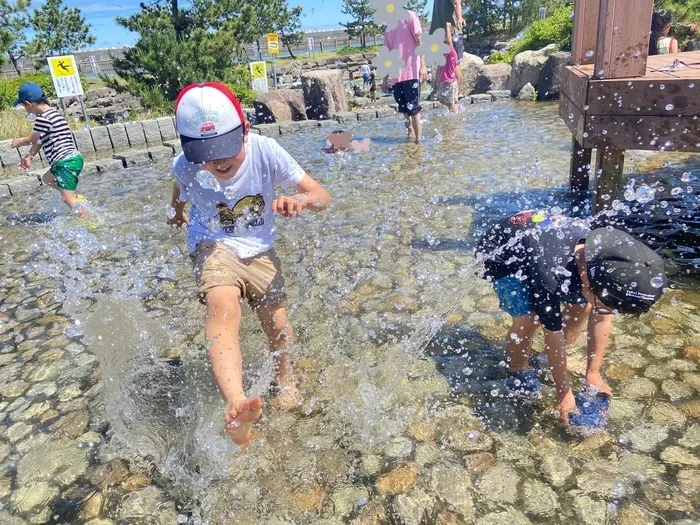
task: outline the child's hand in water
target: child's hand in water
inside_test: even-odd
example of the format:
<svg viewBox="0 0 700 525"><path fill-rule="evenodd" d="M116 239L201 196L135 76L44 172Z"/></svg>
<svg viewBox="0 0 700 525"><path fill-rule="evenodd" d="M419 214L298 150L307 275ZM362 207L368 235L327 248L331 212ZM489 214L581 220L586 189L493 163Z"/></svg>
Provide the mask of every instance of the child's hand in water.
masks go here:
<svg viewBox="0 0 700 525"><path fill-rule="evenodd" d="M168 225L173 226L177 228L182 228L183 226L187 226L189 222L189 218L187 213L184 212L180 214L177 214L173 217L168 219L167 222Z"/></svg>
<svg viewBox="0 0 700 525"><path fill-rule="evenodd" d="M272 206L273 212L280 214L286 217L297 217L306 204L306 196L298 194L291 197L287 196L281 196L273 201Z"/></svg>
<svg viewBox="0 0 700 525"><path fill-rule="evenodd" d="M24 156L18 165L18 168L22 170L26 170L30 169L32 162L32 158L28 156Z"/></svg>

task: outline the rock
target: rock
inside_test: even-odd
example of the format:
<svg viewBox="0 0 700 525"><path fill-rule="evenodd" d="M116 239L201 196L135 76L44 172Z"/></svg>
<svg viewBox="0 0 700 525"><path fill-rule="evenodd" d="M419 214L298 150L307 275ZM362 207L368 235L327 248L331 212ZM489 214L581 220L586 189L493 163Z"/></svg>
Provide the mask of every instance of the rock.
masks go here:
<svg viewBox="0 0 700 525"><path fill-rule="evenodd" d="M657 387L654 382L646 378L636 378L624 382L621 386L621 396L633 399L640 399L652 397L657 392Z"/></svg>
<svg viewBox="0 0 700 525"><path fill-rule="evenodd" d="M31 486L32 483L49 479L60 485L70 485L79 477L85 474L87 468L90 451L86 448L80 448L70 440L63 438L58 438L50 441L38 444L30 449L19 462L17 469L17 482L19 486Z"/></svg>
<svg viewBox="0 0 700 525"><path fill-rule="evenodd" d="M623 508L619 515L619 525L654 525L656 522L655 518L651 513L634 504L630 504Z"/></svg>
<svg viewBox="0 0 700 525"><path fill-rule="evenodd" d="M700 419L700 400L692 400L681 403L679 407L681 411L689 417L696 419Z"/></svg>
<svg viewBox="0 0 700 525"><path fill-rule="evenodd" d="M464 522L459 516L448 511L443 510L438 513L435 517L434 525L460 525L464 523Z"/></svg>
<svg viewBox="0 0 700 525"><path fill-rule="evenodd" d="M410 457L413 451L413 444L410 439L403 437L396 437L386 445L384 449L384 454L391 459L405 459Z"/></svg>
<svg viewBox="0 0 700 525"><path fill-rule="evenodd" d="M417 300L408 296L396 295L398 296L392 296L386 299L381 306L382 309L386 311L414 313L419 309L419 304Z"/></svg>
<svg viewBox="0 0 700 525"><path fill-rule="evenodd" d="M525 51L516 55L513 61L513 67L508 87L514 96L518 94L527 83L531 84L533 88L537 88L545 65L548 59L548 56L556 51L556 46L549 46L537 51Z"/></svg>
<svg viewBox="0 0 700 525"><path fill-rule="evenodd" d="M377 482L376 487L380 494L387 495L391 495L405 492L413 486L421 469L420 465L416 463L406 463L399 466L390 472L380 477Z"/></svg>
<svg viewBox="0 0 700 525"><path fill-rule="evenodd" d="M536 480L526 480L523 485L523 498L525 513L541 517L550 517L555 515L559 506L558 500L554 491L543 483Z"/></svg>
<svg viewBox="0 0 700 525"><path fill-rule="evenodd" d="M678 442L678 444L686 448L691 449L700 449L700 425L694 424L689 427L685 432L682 438ZM2 457L1 453L0 457Z"/></svg>
<svg viewBox="0 0 700 525"><path fill-rule="evenodd" d="M633 427L627 432L627 436L631 444L633 450L649 453L655 450L657 446L667 438L669 429L655 424L643 423Z"/></svg>
<svg viewBox="0 0 700 525"><path fill-rule="evenodd" d="M636 374L635 370L631 366L624 364L610 364L605 372L605 376L610 379L618 381L632 379Z"/></svg>
<svg viewBox="0 0 700 525"><path fill-rule="evenodd" d="M574 511L584 525L606 525L606 503L604 502L595 500L585 495L577 494L573 499L573 507Z"/></svg>
<svg viewBox="0 0 700 525"><path fill-rule="evenodd" d="M490 451L493 447L493 441L488 435L483 432L459 428L456 428L446 436L443 440L447 446L457 451L465 452Z"/></svg>
<svg viewBox="0 0 700 525"><path fill-rule="evenodd" d="M516 99L523 101L531 101L536 99L537 94L535 89L530 83L526 83L520 90L517 94Z"/></svg>
<svg viewBox="0 0 700 525"><path fill-rule="evenodd" d="M669 379L662 382L662 391L673 401L690 397L693 395L693 391L690 387L683 383L677 380Z"/></svg>
<svg viewBox="0 0 700 525"><path fill-rule="evenodd" d="M692 497L700 494L700 470L680 469L676 475L676 479L683 492Z"/></svg>
<svg viewBox="0 0 700 525"><path fill-rule="evenodd" d="M420 422L415 422L408 428L409 435L420 442L434 441L436 434L436 425L432 423Z"/></svg>
<svg viewBox="0 0 700 525"><path fill-rule="evenodd" d="M696 361L700 361L700 347L688 346L683 349L682 354L685 358Z"/></svg>
<svg viewBox="0 0 700 525"><path fill-rule="evenodd" d="M597 432L583 440L583 441L570 447L572 451L579 454L586 454L597 450L612 441L612 437L606 432Z"/></svg>
<svg viewBox="0 0 700 525"><path fill-rule="evenodd" d="M517 499L519 478L517 472L510 467L502 463L498 463L484 474L481 479L479 489L483 497L488 500L499 505L514 504Z"/></svg>
<svg viewBox="0 0 700 525"><path fill-rule="evenodd" d="M543 454L540 468L547 481L554 486L558 488L564 486L566 482L570 477L572 475L573 471L566 458L562 454L556 453L549 454Z"/></svg>
<svg viewBox="0 0 700 525"><path fill-rule="evenodd" d="M315 483L306 483L294 490L294 502L297 508L304 512L320 512L323 506L324 501L326 497L326 493L322 487Z"/></svg>
<svg viewBox="0 0 700 525"><path fill-rule="evenodd" d="M18 422L11 426L5 431L4 436L10 443L14 444L21 440L31 433L33 429L33 426L22 422Z"/></svg>
<svg viewBox="0 0 700 525"><path fill-rule="evenodd" d="M687 497L679 493L678 489L670 486L663 482L664 481L653 481L643 484L642 488L645 498L654 509L661 512L693 512L693 506Z"/></svg>
<svg viewBox="0 0 700 525"><path fill-rule="evenodd" d="M151 478L144 474L134 474L122 482L122 488L127 492L132 492L147 486L151 484Z"/></svg>
<svg viewBox="0 0 700 525"><path fill-rule="evenodd" d="M475 475L481 475L489 469L496 463L496 459L495 455L489 452L481 452L467 455L464 458L465 465L469 472Z"/></svg>
<svg viewBox="0 0 700 525"><path fill-rule="evenodd" d="M82 435L85 431L89 422L89 415L87 410L80 410L78 411L72 412L62 417L50 427L53 433L57 436L63 436L75 439Z"/></svg>
<svg viewBox="0 0 700 525"><path fill-rule="evenodd" d="M409 494L401 494L396 497L392 506L392 511L395 517L398 518L398 523L405 525L422 525L428 517L428 515L433 506L433 500L424 492L419 490L415 490Z"/></svg>
<svg viewBox="0 0 700 525"><path fill-rule="evenodd" d="M365 504L369 498L369 493L366 488L350 485L336 490L331 497L335 510L335 516L346 516L352 512L356 508Z"/></svg>
<svg viewBox="0 0 700 525"><path fill-rule="evenodd" d="M651 421L660 425L669 426L673 428L682 428L685 424L688 418L680 410L670 403L658 403L649 408L647 415Z"/></svg>
<svg viewBox="0 0 700 525"><path fill-rule="evenodd" d="M318 120L331 118L336 113L348 111L348 105L345 93L341 83L342 79L342 75L340 71L330 70L320 70L318 71L307 72L302 75L302 81L304 101L308 118Z"/></svg>
<svg viewBox="0 0 700 525"><path fill-rule="evenodd" d="M682 379L684 383L696 390L700 392L700 374L696 373L684 372L682 375Z"/></svg>
<svg viewBox="0 0 700 525"><path fill-rule="evenodd" d="M12 495L10 499L10 504L16 512L26 514L31 513L37 510L47 508L50 503L58 494L58 489L50 485L44 481L38 481L28 486L20 486Z"/></svg>
<svg viewBox="0 0 700 525"><path fill-rule="evenodd" d="M387 516L386 511L382 503L376 500L371 500L368 504L363 506L358 513L357 517L353 521L349 522L353 525L384 525L387 521ZM341 522L337 525L340 525L344 522Z"/></svg>
<svg viewBox="0 0 700 525"><path fill-rule="evenodd" d="M129 474L128 466L124 460L116 459L107 463L92 465L86 473L86 477L93 485L105 488L117 485L127 478Z"/></svg>
<svg viewBox="0 0 700 525"><path fill-rule="evenodd" d="M138 491L127 494L122 501L119 508L118 513L119 518L128 522L132 522L136 518L146 518L146 522L153 525L170 525L177 523L176 512L172 503L165 500L164 496L159 489L154 486L148 486ZM164 510L169 512L163 513Z"/></svg>
<svg viewBox="0 0 700 525"><path fill-rule="evenodd" d="M82 520L87 521L98 518L101 512L104 501L104 495L100 492L96 492L85 502L83 507L77 516Z"/></svg>
<svg viewBox="0 0 700 525"><path fill-rule="evenodd" d="M280 89L278 90L265 92L257 94L254 100L257 124L291 121L307 120L306 108L304 100L304 95L302 91L289 89Z"/></svg>
<svg viewBox="0 0 700 525"><path fill-rule="evenodd" d="M507 89L509 79L511 74L512 68L509 64L501 63L497 64L484 65L479 71L475 88L475 93L486 93L490 91L499 91Z"/></svg>
<svg viewBox="0 0 700 525"><path fill-rule="evenodd" d="M511 94L509 90L505 89L506 90L500 90L488 91L486 94L490 95L492 100L492 101L503 100L507 100L511 98Z"/></svg>
<svg viewBox="0 0 700 525"><path fill-rule="evenodd" d="M431 443L421 443L416 447L415 458L415 462L423 466L430 464L434 462L441 457L442 453L435 444Z"/></svg>
<svg viewBox="0 0 700 525"><path fill-rule="evenodd" d="M612 398L610 407L609 416L612 420L621 421L636 419L641 415L645 405L641 403L624 399Z"/></svg>
<svg viewBox="0 0 700 525"><path fill-rule="evenodd" d="M475 525L531 525L532 522L520 511L509 507L506 511L487 514L477 520Z"/></svg>
<svg viewBox="0 0 700 525"><path fill-rule="evenodd" d="M668 464L695 467L700 466L700 458L694 455L683 448L675 446L670 446L663 450L660 456L662 461Z"/></svg>
<svg viewBox="0 0 700 525"><path fill-rule="evenodd" d="M663 476L666 472L667 467L646 455L627 453L621 456L619 463L619 471L638 480L644 480L654 476L658 477Z"/></svg>
<svg viewBox="0 0 700 525"><path fill-rule="evenodd" d="M571 54L567 52L553 52L547 59L540 75L537 88L538 94L538 100L555 100L559 98L561 83L561 69L571 63Z"/></svg>
<svg viewBox="0 0 700 525"><path fill-rule="evenodd" d="M370 454L362 458L361 468L360 469L361 475L366 476L374 476L381 470L382 466L382 462L380 457L376 455Z"/></svg>
<svg viewBox="0 0 700 525"><path fill-rule="evenodd" d="M343 451L336 448L320 451L317 457L317 470L319 474L319 480L326 486L336 486L344 480L348 473L348 461L346 456Z"/></svg>
<svg viewBox="0 0 700 525"><path fill-rule="evenodd" d="M433 467L429 475L430 482L429 485L435 496L446 503L450 509L454 509L462 515L466 521L473 521L475 517L474 505L470 491L471 481L468 471L458 466L446 464L440 464Z"/></svg>
<svg viewBox="0 0 700 525"><path fill-rule="evenodd" d="M461 80L458 92L465 96L471 95L475 92L479 76L484 65L483 59L474 55L466 54L460 61L458 66L461 70Z"/></svg>

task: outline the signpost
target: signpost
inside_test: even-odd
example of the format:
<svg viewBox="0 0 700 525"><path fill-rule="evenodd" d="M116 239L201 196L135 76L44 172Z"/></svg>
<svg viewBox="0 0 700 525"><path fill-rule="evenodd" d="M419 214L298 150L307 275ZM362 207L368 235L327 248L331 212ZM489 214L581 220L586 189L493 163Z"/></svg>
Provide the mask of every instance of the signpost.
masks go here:
<svg viewBox="0 0 700 525"><path fill-rule="evenodd" d="M267 92L268 90L267 74L266 63L265 61L259 61L255 62L251 62L249 65L251 73L252 79L252 87L255 92Z"/></svg>
<svg viewBox="0 0 700 525"><path fill-rule="evenodd" d="M63 56L47 57L48 62L57 97L61 100L61 104L65 111L65 107L63 103L63 98L77 96L81 106L84 118L86 123L88 122L85 106L83 100L83 91L77 67L77 63L73 55L65 55Z"/></svg>
<svg viewBox="0 0 700 525"><path fill-rule="evenodd" d="M312 56L313 58L314 52L314 38L312 37L308 37L307 40L307 56Z"/></svg>
<svg viewBox="0 0 700 525"><path fill-rule="evenodd" d="M276 55L280 53L279 41L279 37L277 33L267 33L268 47L268 52L272 57L273 79L274 86L275 90L279 87L277 85L276 64Z"/></svg>

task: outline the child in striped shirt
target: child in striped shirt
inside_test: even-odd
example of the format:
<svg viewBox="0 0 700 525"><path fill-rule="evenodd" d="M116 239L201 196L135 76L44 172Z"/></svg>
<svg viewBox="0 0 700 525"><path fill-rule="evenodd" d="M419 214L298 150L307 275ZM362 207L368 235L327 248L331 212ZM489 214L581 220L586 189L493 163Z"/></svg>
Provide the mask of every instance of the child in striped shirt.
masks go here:
<svg viewBox="0 0 700 525"><path fill-rule="evenodd" d="M29 114L37 115L32 130L28 137L15 139L10 143L13 148L32 145L29 151L17 166L21 169L30 169L33 158L41 148L51 167L49 171L42 177L40 181L60 191L63 200L73 211L76 215L83 217L88 214L87 209L79 204L82 199L76 192L80 174L83 168L83 159L77 148L72 134L65 119L60 113L50 106L48 100L41 87L28 81L20 86L15 106L22 105Z"/></svg>

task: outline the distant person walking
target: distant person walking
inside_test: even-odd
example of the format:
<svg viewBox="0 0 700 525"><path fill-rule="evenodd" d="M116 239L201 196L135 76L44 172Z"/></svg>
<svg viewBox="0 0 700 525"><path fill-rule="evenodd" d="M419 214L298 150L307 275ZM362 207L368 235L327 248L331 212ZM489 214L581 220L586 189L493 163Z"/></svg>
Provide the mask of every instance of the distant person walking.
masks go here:
<svg viewBox="0 0 700 525"><path fill-rule="evenodd" d="M367 64L362 64L360 67L360 71L363 81L363 89L367 89L368 86L370 82L370 66Z"/></svg>
<svg viewBox="0 0 700 525"><path fill-rule="evenodd" d="M423 58L416 54L416 49L421 43L422 30L420 20L413 11L406 10L407 18L400 20L395 28L386 30L384 36L384 44L390 50L398 50L401 57L405 62L404 67L400 68L398 77L393 80L393 93L398 106L398 111L404 115L408 139L414 138L417 144L422 140L422 124L420 114L422 108L420 104L420 80L427 80L427 71ZM390 78L386 76L383 82L383 91L387 92Z"/></svg>
<svg viewBox="0 0 700 525"><path fill-rule="evenodd" d="M451 24L447 23L446 39L445 42L449 47L449 52L445 54L446 61L444 66L439 66L437 72L437 98L440 103L448 107L450 112L456 112L456 104L458 100L458 87L456 79L457 61L457 53L454 47L451 35L450 28Z"/></svg>
<svg viewBox="0 0 700 525"><path fill-rule="evenodd" d="M431 36L438 28L445 28L449 22L452 32L451 37L457 56L456 79L456 83L458 90L458 99L460 94L459 91L462 73L459 65L464 53L464 44L462 32L465 23L462 13L462 5L461 0L434 0L430 30Z"/></svg>
<svg viewBox="0 0 700 525"><path fill-rule="evenodd" d="M649 47L649 55L661 55L678 53L678 44L677 40L669 35L671 27L672 15L669 11L665 11L654 12L652 19L652 24Z"/></svg>

